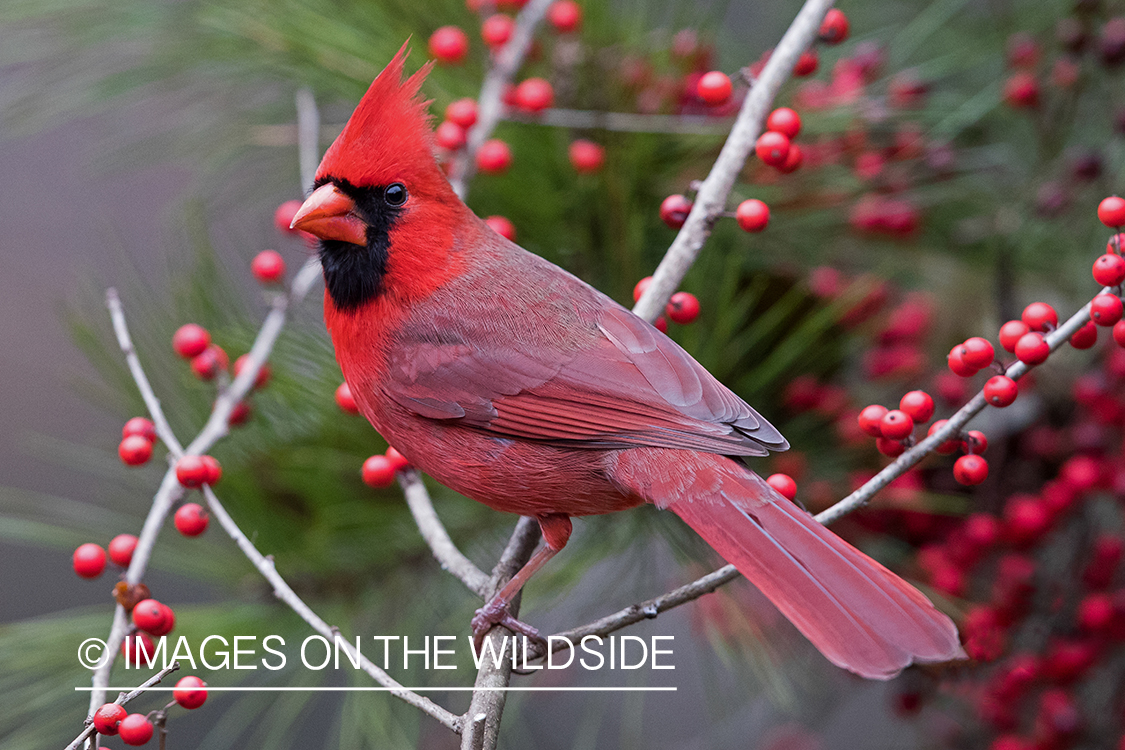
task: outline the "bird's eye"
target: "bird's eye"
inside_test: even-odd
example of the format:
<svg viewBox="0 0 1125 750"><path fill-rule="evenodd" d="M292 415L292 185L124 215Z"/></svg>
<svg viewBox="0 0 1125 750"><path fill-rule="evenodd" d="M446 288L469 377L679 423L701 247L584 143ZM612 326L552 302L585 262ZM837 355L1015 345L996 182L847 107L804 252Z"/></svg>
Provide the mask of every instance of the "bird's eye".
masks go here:
<svg viewBox="0 0 1125 750"><path fill-rule="evenodd" d="M404 185L400 183L393 183L386 188L384 194L384 199L387 204L394 207L402 206L406 201L408 196L407 191Z"/></svg>

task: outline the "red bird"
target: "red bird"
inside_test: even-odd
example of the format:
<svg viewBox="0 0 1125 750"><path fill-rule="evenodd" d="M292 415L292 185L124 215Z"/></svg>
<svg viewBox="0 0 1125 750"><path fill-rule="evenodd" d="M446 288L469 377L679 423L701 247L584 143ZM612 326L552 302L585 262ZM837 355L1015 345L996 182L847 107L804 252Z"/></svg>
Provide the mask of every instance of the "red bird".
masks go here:
<svg viewBox="0 0 1125 750"><path fill-rule="evenodd" d="M472 621L478 639L495 623L532 633L507 613L508 603L525 581L568 542L571 516L610 513L649 503L674 511L759 588L831 662L867 677L888 679L913 661L945 661L962 656L955 626L916 589L824 528L745 466L742 459L789 447L776 429L657 329L577 278L495 233L457 197L433 156L427 103L417 95L429 67L402 81L405 46L373 83L318 168L314 190L294 218L293 226L318 236L325 283L325 316L340 367L363 414L411 463L444 484L495 509L538 518L547 546Z"/></svg>

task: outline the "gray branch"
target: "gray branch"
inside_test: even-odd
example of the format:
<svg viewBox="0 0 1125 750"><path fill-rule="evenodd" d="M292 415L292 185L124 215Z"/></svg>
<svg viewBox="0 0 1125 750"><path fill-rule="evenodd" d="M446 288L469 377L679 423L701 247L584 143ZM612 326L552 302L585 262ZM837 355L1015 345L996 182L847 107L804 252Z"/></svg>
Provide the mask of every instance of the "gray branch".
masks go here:
<svg viewBox="0 0 1125 750"><path fill-rule="evenodd" d="M244 534L209 486L204 485L203 489L210 511L252 564L271 585L275 596L296 613L320 635L335 642L335 637L339 631L325 622L297 595L277 571L272 557L265 557ZM363 670L377 682L388 689L389 693L429 715L454 732L461 732L461 717L457 716L430 700L407 689L364 656L347 639L341 638L338 642L354 661L358 659Z"/></svg>
<svg viewBox="0 0 1125 750"><path fill-rule="evenodd" d="M398 481L403 490L410 510L424 540L443 569L449 572L463 582L468 588L479 596L484 597L489 589L489 576L482 571L457 548L437 515L428 492L417 472L409 469L398 473Z"/></svg>
<svg viewBox="0 0 1125 750"><path fill-rule="evenodd" d="M651 322L658 317L692 265L711 232L714 221L726 211L726 201L736 179L762 130L763 123L780 88L790 76L799 57L814 41L824 17L833 4L833 0L807 0L773 52L745 99L730 134L709 174L697 192L691 212L654 274L652 281L634 308L636 314Z"/></svg>
<svg viewBox="0 0 1125 750"><path fill-rule="evenodd" d="M503 113L502 97L506 85L510 83L521 65L531 45L534 30L542 20L553 0L531 0L518 15L511 38L494 56L493 61L485 77L478 100L478 122L469 130L467 144L458 154L452 165L450 182L454 190L463 201L467 195L468 185L476 171L475 158L477 151L492 134Z"/></svg>
<svg viewBox="0 0 1125 750"><path fill-rule="evenodd" d="M469 708L463 718L465 730L462 734L461 750L493 750L497 746L501 719L507 696L506 688L510 680L512 663L508 660L501 660L501 667L496 667L490 659L484 659L477 675ZM522 517L518 523L490 579L487 593L489 598L497 593L520 569L530 558L539 539L539 526L534 518ZM505 635L513 637L506 629L495 628L486 636L497 654L501 652ZM509 608L512 616L518 616L520 597L516 597Z"/></svg>
<svg viewBox="0 0 1125 750"><path fill-rule="evenodd" d="M170 665L161 670L139 686L128 693L121 693L113 703L124 706L153 686L159 683L169 674L179 669L180 665L177 660ZM76 750L85 741L92 737L95 731L92 721L94 712L91 712L87 725L83 731L67 746L65 750Z"/></svg>

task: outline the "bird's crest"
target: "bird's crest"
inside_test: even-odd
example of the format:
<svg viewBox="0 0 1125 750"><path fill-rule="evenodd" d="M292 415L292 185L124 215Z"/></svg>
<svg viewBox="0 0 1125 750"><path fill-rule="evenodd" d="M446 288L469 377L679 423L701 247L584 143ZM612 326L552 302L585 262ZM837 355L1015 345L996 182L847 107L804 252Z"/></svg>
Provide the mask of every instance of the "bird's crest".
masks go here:
<svg viewBox="0 0 1125 750"><path fill-rule="evenodd" d="M403 67L407 53L407 42L372 83L342 131L327 151L316 173L316 178L334 177L343 178L358 186L384 185L401 179L427 165L434 165L431 137L430 117L427 110L429 102L418 96L422 84L432 66L431 61L403 82Z"/></svg>

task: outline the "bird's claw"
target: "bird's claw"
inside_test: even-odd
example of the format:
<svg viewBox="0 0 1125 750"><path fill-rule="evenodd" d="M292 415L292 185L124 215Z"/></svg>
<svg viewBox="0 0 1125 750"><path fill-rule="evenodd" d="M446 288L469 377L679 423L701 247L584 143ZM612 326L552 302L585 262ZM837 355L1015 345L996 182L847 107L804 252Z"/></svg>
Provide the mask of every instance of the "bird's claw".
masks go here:
<svg viewBox="0 0 1125 750"><path fill-rule="evenodd" d="M496 625L504 627L518 635L522 635L545 648L547 644L536 628L515 618L508 610L508 603L494 600L487 603L481 608L477 610L471 621L474 643L477 653L480 653L485 635Z"/></svg>

